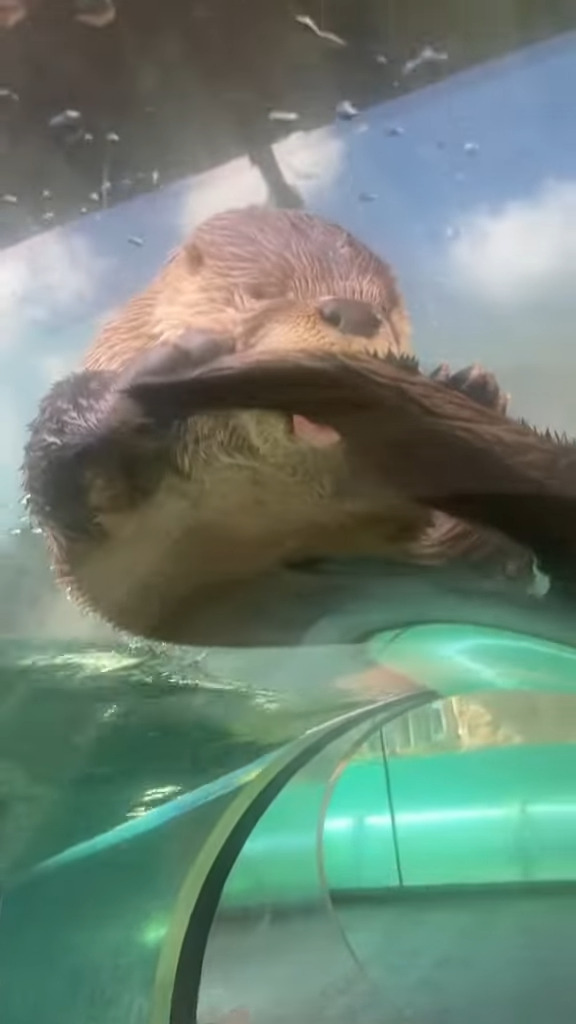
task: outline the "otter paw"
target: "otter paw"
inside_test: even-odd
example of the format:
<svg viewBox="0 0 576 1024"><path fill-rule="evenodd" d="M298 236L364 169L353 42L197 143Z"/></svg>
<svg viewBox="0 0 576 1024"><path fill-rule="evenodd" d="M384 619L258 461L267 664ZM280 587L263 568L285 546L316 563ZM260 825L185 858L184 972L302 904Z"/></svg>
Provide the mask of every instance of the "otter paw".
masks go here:
<svg viewBox="0 0 576 1024"><path fill-rule="evenodd" d="M126 449L145 450L146 438L140 439L138 426L132 431L126 429L129 418L126 410L118 408L114 391L114 375L105 371L81 371L55 383L41 403L37 416L30 426L24 453L23 476L29 510L33 518L64 536L82 538L100 535L99 517L101 512L119 510L129 505L139 486L138 473L127 469ZM121 439L115 429L115 421L121 424Z"/></svg>
<svg viewBox="0 0 576 1024"><path fill-rule="evenodd" d="M136 404L141 414L158 423L172 423L192 413L186 395L186 381L198 370L210 363L235 352L235 343L233 339L191 330L181 335L176 341L158 344L147 350L129 365L122 374L117 384L117 391Z"/></svg>
<svg viewBox="0 0 576 1024"><path fill-rule="evenodd" d="M431 373L430 378L468 397L479 404L503 415L507 413L510 396L502 391L494 374L485 370L479 364L474 364L454 373L450 369L447 364L442 364Z"/></svg>

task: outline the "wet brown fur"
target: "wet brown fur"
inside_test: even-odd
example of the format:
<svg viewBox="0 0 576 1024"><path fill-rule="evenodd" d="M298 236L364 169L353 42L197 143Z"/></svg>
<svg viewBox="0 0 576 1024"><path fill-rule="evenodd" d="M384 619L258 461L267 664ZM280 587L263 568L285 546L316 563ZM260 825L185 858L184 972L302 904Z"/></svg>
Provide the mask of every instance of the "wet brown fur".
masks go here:
<svg viewBox="0 0 576 1024"><path fill-rule="evenodd" d="M213 600L216 608L224 590L292 562L320 557L364 554L436 560L459 554L481 557L494 548L494 540L444 516L433 524L430 510L381 478L377 489L357 493L349 487L349 470L342 445L317 450L294 437L288 417L274 412L230 410L192 417L177 436L143 442L119 430L111 460L90 471L89 505L98 529L89 535L66 535L45 518L43 524L58 577L78 599L121 628L158 639L201 642L195 627L198 609ZM363 354L380 357L411 353L409 325L404 305L389 267L344 230L303 212L250 209L220 214L202 224L144 292L130 301L100 332L84 360L85 369L129 375L135 360L158 345L174 343L192 329L232 339L238 355L251 350L293 355L313 352ZM343 335L319 318L317 301L330 296L360 299L370 304L381 316L381 327L373 339ZM126 460L119 457L125 442Z"/></svg>
<svg viewBox="0 0 576 1024"><path fill-rule="evenodd" d="M463 516L482 530L494 531L533 553L557 590L573 595L576 590L576 444L568 438L548 431L540 432L523 421L517 421L423 375L416 364L389 357L380 361L361 355L307 353L282 358L263 351L221 358L206 367L162 381L162 401L170 388L174 408L189 402L196 410L261 407L264 394L267 408L279 411L293 410L339 431L351 474L368 490L384 483L412 501L442 511L447 517ZM149 381L136 390L144 408L153 409L158 382Z"/></svg>

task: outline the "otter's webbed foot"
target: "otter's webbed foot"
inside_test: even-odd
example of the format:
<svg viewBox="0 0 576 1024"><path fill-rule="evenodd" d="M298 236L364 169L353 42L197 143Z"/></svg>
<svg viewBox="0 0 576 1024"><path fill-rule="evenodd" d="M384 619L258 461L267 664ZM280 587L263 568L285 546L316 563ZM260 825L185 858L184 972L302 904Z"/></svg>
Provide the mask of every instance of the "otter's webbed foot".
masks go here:
<svg viewBox="0 0 576 1024"><path fill-rule="evenodd" d="M212 339L185 336L182 344L156 346L138 357L121 373L105 371L87 371L76 373L56 383L41 403L38 415L31 425L24 455L23 476L29 511L34 519L61 535L80 539L102 535L102 515L127 510L140 503L153 492L173 462L172 456L177 438L174 416L161 386L155 393L154 408L145 408L138 400L137 385L139 381L175 376L185 367L198 366L222 354L222 342L216 350Z"/></svg>
<svg viewBox="0 0 576 1024"><path fill-rule="evenodd" d="M506 415L510 396L502 391L494 374L485 370L477 363L453 373L445 362L435 369L430 375L430 379L464 395L483 406L489 408L502 415Z"/></svg>

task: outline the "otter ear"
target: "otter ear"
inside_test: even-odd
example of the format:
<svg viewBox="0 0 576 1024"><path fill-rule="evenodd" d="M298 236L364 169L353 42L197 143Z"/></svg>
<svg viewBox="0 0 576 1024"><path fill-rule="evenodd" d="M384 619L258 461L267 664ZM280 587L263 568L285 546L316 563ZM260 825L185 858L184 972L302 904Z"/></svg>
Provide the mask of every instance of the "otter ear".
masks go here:
<svg viewBox="0 0 576 1024"><path fill-rule="evenodd" d="M184 250L188 267L188 269L194 272L199 271L203 263L203 256L199 247L195 241L191 238L184 246Z"/></svg>

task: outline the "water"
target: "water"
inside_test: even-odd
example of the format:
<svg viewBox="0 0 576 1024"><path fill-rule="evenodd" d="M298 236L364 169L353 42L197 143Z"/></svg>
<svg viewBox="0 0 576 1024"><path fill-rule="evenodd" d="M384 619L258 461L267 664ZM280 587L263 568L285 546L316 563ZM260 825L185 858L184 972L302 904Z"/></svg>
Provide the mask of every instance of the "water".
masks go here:
<svg viewBox="0 0 576 1024"><path fill-rule="evenodd" d="M5 878L163 805L257 761L326 717L327 708L312 697L306 700L258 684L242 662L241 652L236 653L237 675L227 675L225 669L215 676L204 662L201 651L172 649L128 640L113 645L4 639L0 648L0 827L1 873Z"/></svg>

